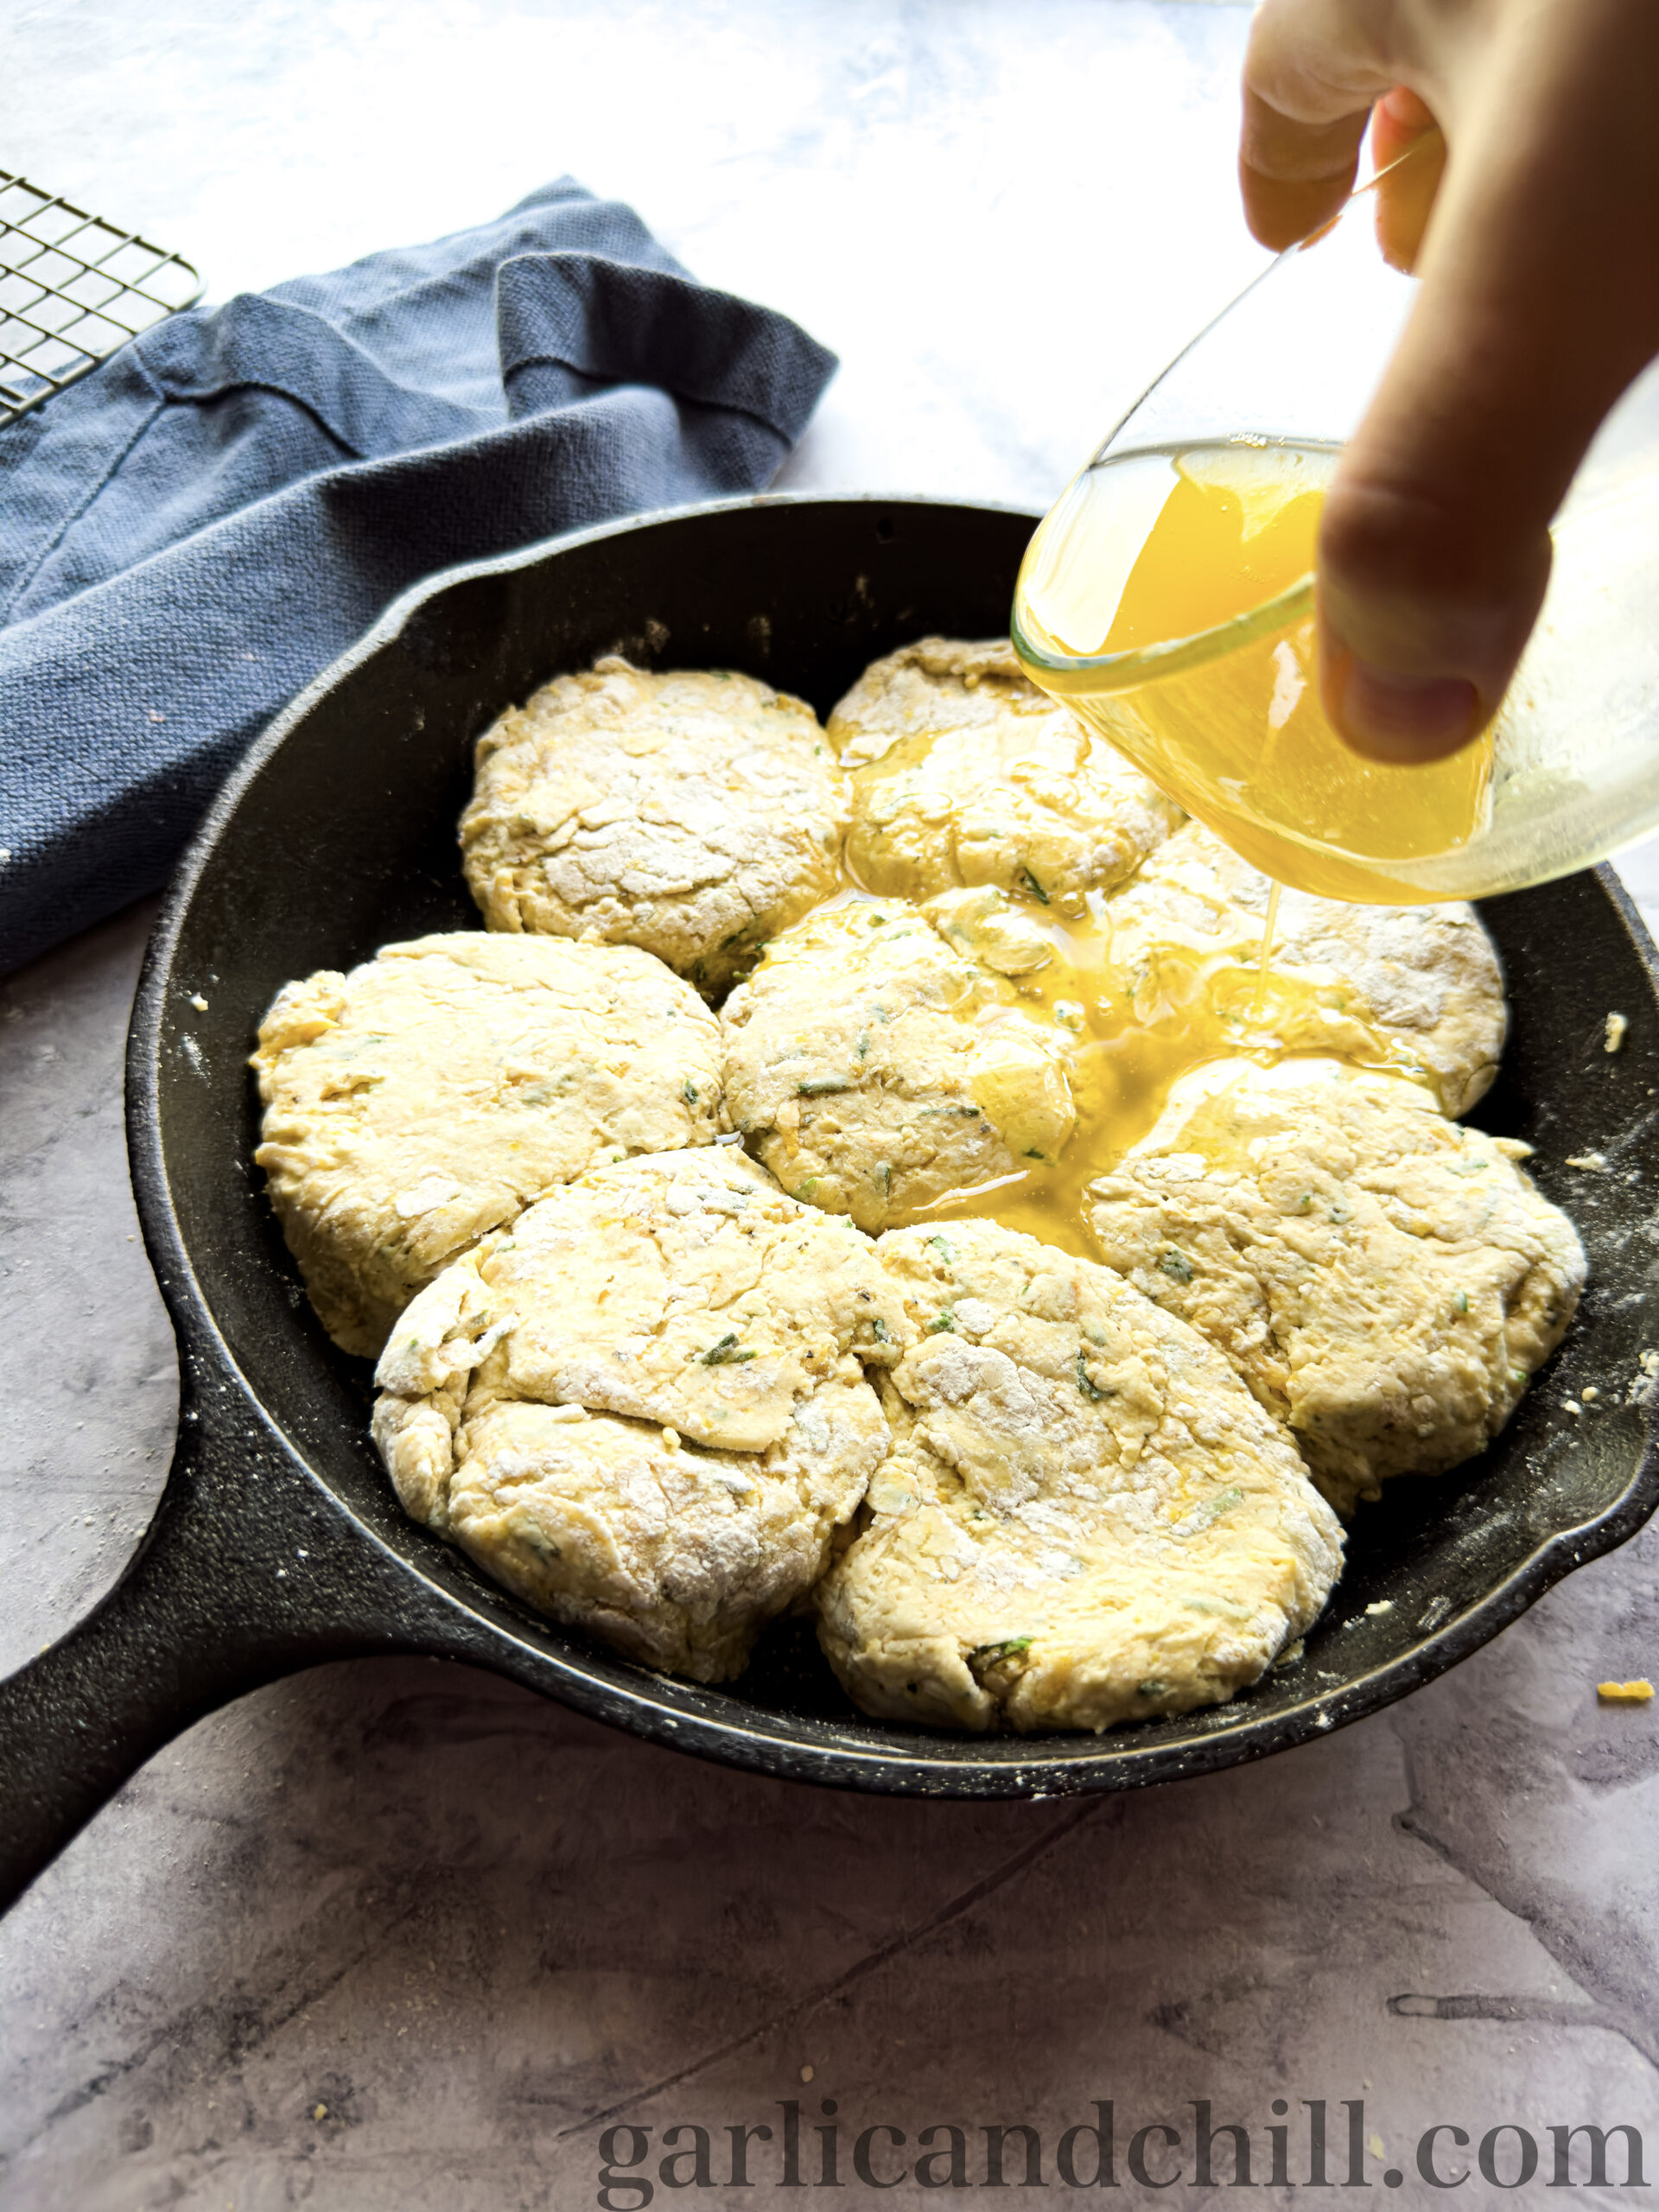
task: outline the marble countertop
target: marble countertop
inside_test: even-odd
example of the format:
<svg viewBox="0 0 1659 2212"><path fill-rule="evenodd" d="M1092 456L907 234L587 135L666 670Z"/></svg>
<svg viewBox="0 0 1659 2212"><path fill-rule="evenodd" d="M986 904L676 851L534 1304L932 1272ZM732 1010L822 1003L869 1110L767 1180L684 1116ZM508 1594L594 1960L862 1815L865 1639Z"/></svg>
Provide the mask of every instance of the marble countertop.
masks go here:
<svg viewBox="0 0 1659 2212"><path fill-rule="evenodd" d="M1569 1580L1452 1675L1370 1720L1249 1770L1085 1804L960 1805L866 1800L762 1780L647 1748L476 1671L410 1660L334 1665L257 1694L196 1726L149 1764L0 1925L0 2203L10 2212L478 2212L654 2200L752 2202L731 2163L742 2130L753 2181L771 2187L798 2125L803 2182L820 2187L827 2127L854 2205L928 2147L940 2162L882 2196L899 2208L930 2202L961 2127L969 2187L986 2184L988 2128L1038 2130L1045 2189L1092 2174L1088 2144L1056 2165L1061 2133L1115 2104L1121 2201L1153 2202L1177 2158L1157 2127L1182 2129L1183 2191L1195 2182L1193 2101L1251 2130L1256 2203L1288 2205L1268 2131L1287 2126L1289 2177L1305 2185L1319 2101L1341 2183L1353 2125L1370 2180L1408 2207L1442 2201L1416 2163L1423 2131L1471 2204L1530 2199L1550 2179L1552 2124L1638 2126L1659 2170L1659 1727L1650 1709L1599 1708L1597 1680L1659 1673L1659 1529ZM287 0L240 13L157 0L18 0L0 26L10 165L197 257L215 296L482 219L562 170L626 200L702 276L786 308L843 356L844 368L783 480L1042 504L1149 374L1260 264L1232 204L1232 102L1248 10L1179 0ZM0 1667L16 1667L86 1610L121 1572L165 1475L177 1399L172 1339L137 1234L119 1125L122 1036L151 908L122 915L0 985L0 1326L11 1353L1 1412ZM1481 2139L1508 2123L1531 2131L1543 2162L1530 2185L1506 2190L1521 2139ZM1651 922L1659 908L1659 855L1624 864Z"/></svg>

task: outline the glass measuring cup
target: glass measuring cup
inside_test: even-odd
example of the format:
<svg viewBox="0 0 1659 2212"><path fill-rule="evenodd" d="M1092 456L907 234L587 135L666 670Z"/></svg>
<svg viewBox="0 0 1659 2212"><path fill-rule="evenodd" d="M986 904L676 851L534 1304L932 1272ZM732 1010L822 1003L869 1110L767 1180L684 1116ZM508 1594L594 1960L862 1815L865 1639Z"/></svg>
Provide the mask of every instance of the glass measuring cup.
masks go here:
<svg viewBox="0 0 1659 2212"><path fill-rule="evenodd" d="M1313 645L1313 543L1324 484L1363 412L1409 310L1416 283L1388 257L1403 199L1422 182L1416 151L1357 190L1327 229L1282 254L1175 359L1120 423L1037 530L1021 569L1011 626L1015 650L1032 680L1085 718L1245 858L1281 883L1355 902L1395 903L1484 896L1576 871L1659 827L1659 364L1635 383L1603 427L1555 518L1553 577L1535 633L1489 731L1446 763L1397 767L1363 760L1342 743L1320 711ZM1230 531L1228 590L1207 590L1205 563Z"/></svg>

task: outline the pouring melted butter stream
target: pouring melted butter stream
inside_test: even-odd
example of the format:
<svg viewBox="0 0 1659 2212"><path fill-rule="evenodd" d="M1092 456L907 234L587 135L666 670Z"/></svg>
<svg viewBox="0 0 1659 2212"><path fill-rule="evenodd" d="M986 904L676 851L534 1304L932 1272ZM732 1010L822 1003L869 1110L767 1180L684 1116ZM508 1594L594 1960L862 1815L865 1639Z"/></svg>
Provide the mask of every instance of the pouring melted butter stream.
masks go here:
<svg viewBox="0 0 1659 2212"><path fill-rule="evenodd" d="M1021 653L1028 673L1273 881L1258 945L1244 931L1218 944L1169 921L1146 924L1101 893L1071 902L1073 912L1017 901L1051 943L1046 963L1011 980L1020 1006L1071 1033L1076 1128L1057 1165L1033 1165L991 1185L953 1192L894 1223L987 1217L1084 1256L1092 1256L1082 1215L1087 1186L1153 1129L1178 1078L1211 1062L1318 1062L1322 1074L1393 1074L1434 1089L1433 1077L1402 1042L1348 1008L1343 987L1319 971L1274 967L1270 956L1281 883L1320 896L1378 903L1421 903L1427 895L1390 873L1395 864L1460 847L1483 827L1490 802L1491 734L1433 766L1391 767L1361 759L1340 741L1319 707L1310 571L1333 449L1245 442L1133 454L1084 471L1035 535L1019 579L1015 643L1039 641L1045 661ZM1141 660L1091 668L1083 663L1193 640L1151 681Z"/></svg>

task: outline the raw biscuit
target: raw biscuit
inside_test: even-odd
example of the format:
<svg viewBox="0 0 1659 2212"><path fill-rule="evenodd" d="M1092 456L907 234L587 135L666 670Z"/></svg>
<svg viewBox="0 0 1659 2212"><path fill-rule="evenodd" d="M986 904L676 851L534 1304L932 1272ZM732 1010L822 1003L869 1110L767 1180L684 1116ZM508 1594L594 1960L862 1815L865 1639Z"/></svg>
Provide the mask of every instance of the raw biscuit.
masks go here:
<svg viewBox="0 0 1659 2212"><path fill-rule="evenodd" d="M897 1357L903 1330L901 1304L857 1230L790 1199L737 1147L711 1147L601 1167L554 1192L439 1277L405 1312L380 1361L373 1433L404 1506L533 1605L651 1665L713 1681L741 1672L757 1630L810 1587L825 1566L833 1530L849 1522L890 1441L879 1403L860 1366Z"/></svg>
<svg viewBox="0 0 1659 2212"><path fill-rule="evenodd" d="M282 988L262 1024L253 1061L264 1110L257 1162L266 1171L269 1193L323 1325L346 1351L374 1357L399 1310L454 1257L550 1188L607 1159L713 1141L720 1094L718 1025L695 992L652 956L635 949L494 936L476 929L390 945L348 974L324 970Z"/></svg>
<svg viewBox="0 0 1659 2212"><path fill-rule="evenodd" d="M726 1114L785 1189L874 1231L902 1211L1015 1172L1029 1159L1056 1160L1073 1128L1069 1034L1025 1011L1005 978L950 946L923 915L903 901L851 901L821 910L772 940L754 975L730 995L724 1010Z"/></svg>
<svg viewBox="0 0 1659 2212"><path fill-rule="evenodd" d="M1211 1346L1108 1270L987 1221L891 1231L876 1249L904 1303L905 1356L880 1381L895 1448L872 1483L865 1525L818 1589L821 1643L849 1695L868 1713L964 1729L1093 1729L1227 1700L1317 1618L1341 1568L1341 1529L1286 1439Z"/></svg>
<svg viewBox="0 0 1659 2212"><path fill-rule="evenodd" d="M1332 1053L1363 1063L1388 1062L1430 1079L1447 1115L1462 1116L1485 1093L1496 1072L1507 1025L1503 976L1494 949L1472 906L1460 904L1400 906L1351 906L1286 889L1281 896L1263 1019L1254 1016L1255 985L1270 882L1198 823L1188 823L1172 836L1105 909L1112 931L1105 981L1128 1014L1142 1027L1189 1020L1198 1003L1231 1020L1241 1046L1249 1031L1271 1032L1288 1051Z"/></svg>
<svg viewBox="0 0 1659 2212"><path fill-rule="evenodd" d="M466 877L490 929L629 943L650 950L714 998L746 968L764 940L836 891L848 809L846 787L825 735L807 704L744 675L724 671L644 672L610 657L587 673L559 677L494 724L479 741L474 794L460 823Z"/></svg>
<svg viewBox="0 0 1659 2212"><path fill-rule="evenodd" d="M1263 1405L1285 1421L1325 1495L1345 1513L1394 1474L1442 1472L1482 1451L1509 1419L1531 1376L1562 1338L1586 1279L1586 1257L1570 1220L1541 1195L1516 1164L1529 1147L1444 1120L1427 1092L1400 1079L1290 1062L1268 1071L1236 1064L1200 1070L1177 1087L1161 1122L1087 1197L1084 1214L1103 1258L1165 1310L1195 1326L1226 1355Z"/></svg>
<svg viewBox="0 0 1659 2212"><path fill-rule="evenodd" d="M828 728L853 785L848 861L857 880L874 893L919 899L960 887L994 886L1078 915L1088 891L1110 888L1127 876L1184 817L1129 761L1028 682L1007 640L966 642L927 637L873 664L832 713Z"/></svg>

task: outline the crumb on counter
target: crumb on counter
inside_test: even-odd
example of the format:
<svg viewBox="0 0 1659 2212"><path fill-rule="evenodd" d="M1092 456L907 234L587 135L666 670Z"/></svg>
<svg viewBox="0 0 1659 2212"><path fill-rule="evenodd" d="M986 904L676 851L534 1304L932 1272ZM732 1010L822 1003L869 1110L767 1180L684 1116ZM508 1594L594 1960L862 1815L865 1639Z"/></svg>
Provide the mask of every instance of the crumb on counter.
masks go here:
<svg viewBox="0 0 1659 2212"><path fill-rule="evenodd" d="M1607 1172L1607 1163L1605 1155L1596 1150L1584 1154L1567 1156L1565 1164L1571 1167L1591 1172L1603 1173Z"/></svg>
<svg viewBox="0 0 1659 2212"><path fill-rule="evenodd" d="M1621 1048L1630 1025L1627 1018L1623 1013L1611 1012L1605 1016L1604 1049L1609 1054L1617 1053Z"/></svg>
<svg viewBox="0 0 1659 2212"><path fill-rule="evenodd" d="M1651 1701L1655 1694L1653 1684L1644 1677L1626 1681L1605 1681L1597 1685L1598 1700L1604 1704L1644 1704Z"/></svg>

